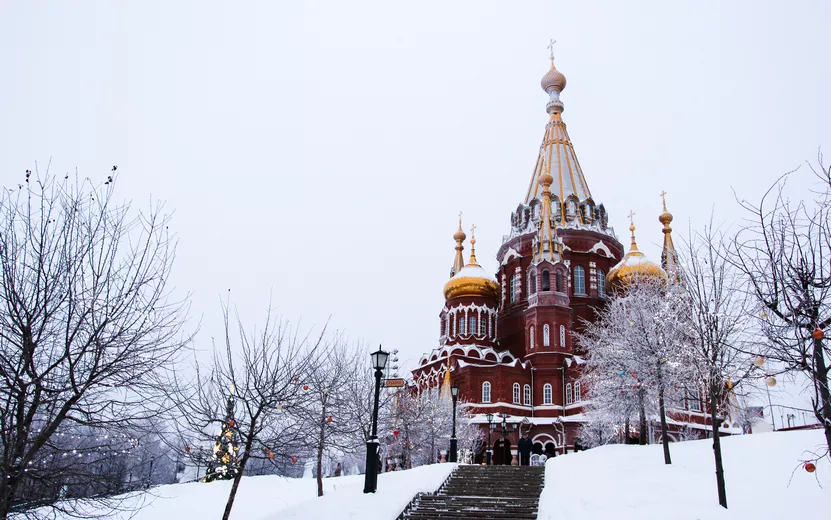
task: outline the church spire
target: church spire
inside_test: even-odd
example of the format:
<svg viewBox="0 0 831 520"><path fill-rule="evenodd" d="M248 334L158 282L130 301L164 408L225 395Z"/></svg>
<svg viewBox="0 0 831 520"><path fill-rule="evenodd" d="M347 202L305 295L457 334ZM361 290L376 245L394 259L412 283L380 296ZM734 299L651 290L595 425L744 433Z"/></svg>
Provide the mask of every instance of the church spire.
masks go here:
<svg viewBox="0 0 831 520"><path fill-rule="evenodd" d="M541 87L550 96L545 108L550 117L545 132L534 171L524 202L528 204L541 196L540 190L542 185L540 181L543 174L552 176L551 190L554 203L553 212L559 225L565 225L569 221L575 221L580 224L588 224L592 222L585 222L595 217L589 213L585 214L580 210L580 205L592 197L561 115L564 109L560 96L567 83L565 76L554 67L553 43L552 39L551 50L551 68L542 78Z"/></svg>
<svg viewBox="0 0 831 520"><path fill-rule="evenodd" d="M673 216L668 211L666 206L665 191L661 191L661 195L663 206L663 213L659 216L659 220L663 225L664 240L661 258L661 264L663 268L673 280L678 280L678 271L676 253L671 235L672 229L670 226Z"/></svg>
<svg viewBox="0 0 831 520"><path fill-rule="evenodd" d="M555 240L554 233L551 226L551 194L550 187L553 181L553 177L549 174L545 173L539 177L539 183L542 187L542 211L539 228L539 233L536 250L534 252L534 256L535 264L543 260L556 261L555 252L560 253L559 246L559 241Z"/></svg>
<svg viewBox="0 0 831 520"><path fill-rule="evenodd" d="M451 278L461 270L464 266L464 261L462 253L464 248L463 243L466 238L466 236L462 229L462 214L460 211L459 216L459 225L458 230L454 233L453 237L456 242L455 248L456 252L452 269L450 275Z"/></svg>
<svg viewBox="0 0 831 520"><path fill-rule="evenodd" d="M475 225L471 225L471 237L470 241L471 247L471 253L469 261L467 265L478 265L475 255L475 245L476 241L475 236Z"/></svg>

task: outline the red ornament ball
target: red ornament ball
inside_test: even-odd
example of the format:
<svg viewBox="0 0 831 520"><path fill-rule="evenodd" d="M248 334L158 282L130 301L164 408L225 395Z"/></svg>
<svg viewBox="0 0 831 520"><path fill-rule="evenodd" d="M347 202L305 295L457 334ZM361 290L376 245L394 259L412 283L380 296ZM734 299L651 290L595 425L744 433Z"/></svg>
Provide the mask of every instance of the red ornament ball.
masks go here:
<svg viewBox="0 0 831 520"><path fill-rule="evenodd" d="M298 459L298 457L297 456L293 456L291 459L292 463L297 463Z"/></svg>
<svg viewBox="0 0 831 520"><path fill-rule="evenodd" d="M822 329L818 328L816 328L812 333L812 337L816 340L820 340L824 339L824 333Z"/></svg>
<svg viewBox="0 0 831 520"><path fill-rule="evenodd" d="M812 473L816 470L816 467L814 463L810 462L806 462L804 465L804 468L807 472Z"/></svg>
<svg viewBox="0 0 831 520"><path fill-rule="evenodd" d="M398 437L399 435L399 430L395 429L394 431L393 429L393 435L394 437Z"/></svg>
<svg viewBox="0 0 831 520"><path fill-rule="evenodd" d="M188 454L191 450L191 447L188 445L186 445L185 450Z"/></svg>
<svg viewBox="0 0 831 520"><path fill-rule="evenodd" d="M230 427L234 427L235 425L235 420L233 419L231 419L228 424L229 424Z"/></svg>
<svg viewBox="0 0 831 520"><path fill-rule="evenodd" d="M333 418L334 417L330 416L327 418L327 422L329 423L333 422Z"/></svg>
<svg viewBox="0 0 831 520"><path fill-rule="evenodd" d="M303 390L308 390L309 388L309 386L307 385L303 385Z"/></svg>

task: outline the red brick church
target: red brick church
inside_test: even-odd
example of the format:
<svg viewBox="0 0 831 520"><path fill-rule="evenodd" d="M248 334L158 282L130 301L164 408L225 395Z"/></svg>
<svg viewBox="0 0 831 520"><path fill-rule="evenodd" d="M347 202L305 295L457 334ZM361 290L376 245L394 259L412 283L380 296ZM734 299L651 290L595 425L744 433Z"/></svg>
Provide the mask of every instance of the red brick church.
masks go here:
<svg viewBox="0 0 831 520"><path fill-rule="evenodd" d="M524 197L511 216L510 231L495 255L499 265L495 279L477 264L474 237L470 239L471 253L466 264L464 260L464 234L461 221L455 235L456 251L450 279L444 286L445 303L440 315L439 347L424 355L412 375L419 390L439 386L450 369L450 380L460 388L460 398L468 404L474 420L486 429L488 413L496 425L491 435L494 463L511 464L520 432L530 431L536 453L561 453L572 448L585 419L579 377L584 354L574 341L573 332L580 331L582 320L594 320L594 308L605 304L608 289L634 273L666 276L665 270L674 269L670 222L673 218L665 209L659 219L664 225L663 268L645 258L635 244L633 230L631 251L626 254L609 222L605 206L594 200L562 118L563 104L559 98L566 85L566 77L555 68L552 55L551 68L542 79L542 87L549 97L545 108L549 116L536 164ZM706 413L694 416L687 409L686 420L704 426ZM703 410L701 403L691 403L692 413ZM504 416L508 442L503 441L502 431Z"/></svg>

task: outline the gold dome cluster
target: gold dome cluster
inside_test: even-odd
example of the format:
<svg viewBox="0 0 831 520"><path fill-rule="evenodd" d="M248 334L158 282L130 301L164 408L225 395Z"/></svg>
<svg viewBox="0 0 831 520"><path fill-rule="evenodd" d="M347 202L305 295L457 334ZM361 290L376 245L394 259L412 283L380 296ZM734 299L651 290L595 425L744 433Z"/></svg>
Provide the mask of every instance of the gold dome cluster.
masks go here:
<svg viewBox="0 0 831 520"><path fill-rule="evenodd" d="M499 291L499 287L495 280L491 278L477 262L475 255L475 246L476 240L472 229L470 242L471 244L471 253L469 261L464 267L457 271L444 286L444 295L446 300L461 297L472 297L497 298ZM460 242L459 235L464 238L464 233L460 230L454 235L454 239Z"/></svg>
<svg viewBox="0 0 831 520"><path fill-rule="evenodd" d="M667 282L667 275L663 268L647 259L645 255L638 249L635 238L635 227L633 223L630 227L632 235L632 239L630 251L626 254L622 260L609 271L606 280L608 287L613 290L619 290L639 281L657 281L663 283Z"/></svg>

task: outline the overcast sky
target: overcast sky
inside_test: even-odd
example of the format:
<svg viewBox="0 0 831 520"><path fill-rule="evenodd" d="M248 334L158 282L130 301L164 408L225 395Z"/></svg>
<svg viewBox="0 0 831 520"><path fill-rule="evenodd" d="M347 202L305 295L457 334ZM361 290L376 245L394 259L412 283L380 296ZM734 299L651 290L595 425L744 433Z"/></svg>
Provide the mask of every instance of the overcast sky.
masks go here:
<svg viewBox="0 0 831 520"><path fill-rule="evenodd" d="M174 279L177 289L194 292L194 317L201 320L200 346L219 333L219 298L229 290L247 322L261 321L269 296L286 318L330 326L371 343L400 349L407 368L437 343L442 292L452 261L457 212L464 211L465 228L477 224L478 259L490 273L496 270L495 253L529 182L547 117L539 80L548 68L547 39L556 38L556 65L567 77L564 118L595 200L605 204L620 238L626 244L627 213L634 210L641 248L658 261L660 192L665 189L677 231L701 226L712 210L727 224L740 218L731 189L753 199L779 175L815 158L821 145L831 154L830 2L663 2L352 2L2 2L0 10L0 182L10 186L35 166L104 180L112 165L120 166L118 194L146 207L151 198L166 200L180 241Z"/></svg>

